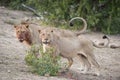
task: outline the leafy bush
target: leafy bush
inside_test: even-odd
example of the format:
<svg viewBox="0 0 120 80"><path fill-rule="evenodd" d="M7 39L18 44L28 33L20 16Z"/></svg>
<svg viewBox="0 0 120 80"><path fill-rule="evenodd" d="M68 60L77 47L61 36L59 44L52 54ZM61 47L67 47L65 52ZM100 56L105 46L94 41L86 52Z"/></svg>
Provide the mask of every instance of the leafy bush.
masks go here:
<svg viewBox="0 0 120 80"><path fill-rule="evenodd" d="M58 75L57 74L60 68L59 62L60 58L59 56L55 58L54 59L52 55L54 51L54 50L55 49L51 48L47 51L49 52L43 53L42 48L42 47L39 48L39 51L37 51L38 49L37 50L34 46L29 50L28 49L27 54L25 58L26 63L30 66L31 66L32 72L36 73L42 76L46 75L47 74L51 75L52 76ZM37 59L34 52L38 52L43 56L41 56L38 58Z"/></svg>

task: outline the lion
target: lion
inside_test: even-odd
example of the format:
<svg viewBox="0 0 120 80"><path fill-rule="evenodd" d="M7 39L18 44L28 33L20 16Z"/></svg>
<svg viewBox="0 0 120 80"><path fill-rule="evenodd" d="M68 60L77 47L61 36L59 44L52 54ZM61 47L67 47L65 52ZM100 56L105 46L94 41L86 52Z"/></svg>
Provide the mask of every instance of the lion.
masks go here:
<svg viewBox="0 0 120 80"><path fill-rule="evenodd" d="M66 37L60 36L58 33L57 35L55 31L54 33L54 29L52 30L48 29L44 29L42 30L38 30L40 39L42 40L43 48L47 48L46 46L54 47L56 51L55 50L54 56L55 56L59 55L65 58L67 58L67 59L69 63L68 67L66 68L69 69L73 63L73 58L78 56L82 65L85 65L85 63L87 67L91 67L92 64L96 69L96 71L95 71L98 76L99 74L99 67L100 67L95 58L95 57L93 53L93 43L89 40L87 39L82 36L76 37L77 36L71 37Z"/></svg>
<svg viewBox="0 0 120 80"><path fill-rule="evenodd" d="M35 32L42 28L41 26L34 24L30 24L22 22L21 24L15 25L14 25L16 36L21 43L25 43L28 47L32 46L34 44L41 44L41 40L39 38L39 33L37 32Z"/></svg>
<svg viewBox="0 0 120 80"><path fill-rule="evenodd" d="M16 25L14 25L16 36L19 41L20 42L25 44L28 48L32 48L32 46L34 46L38 52L35 52L34 54L36 58L42 57L41 56L41 54L39 54L39 50L38 50L40 45L41 45L42 42L41 41L39 38L39 33L37 32L38 30L44 28L40 26L39 25L25 22L21 22L20 24Z"/></svg>

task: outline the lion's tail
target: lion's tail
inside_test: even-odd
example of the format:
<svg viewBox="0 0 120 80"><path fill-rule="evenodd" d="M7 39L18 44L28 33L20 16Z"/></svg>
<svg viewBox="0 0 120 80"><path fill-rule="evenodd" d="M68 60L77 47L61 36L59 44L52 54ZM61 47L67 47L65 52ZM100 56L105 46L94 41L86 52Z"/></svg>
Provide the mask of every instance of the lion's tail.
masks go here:
<svg viewBox="0 0 120 80"><path fill-rule="evenodd" d="M96 44L94 43L96 42L91 42L94 44L92 45L98 48L105 48L109 46L110 40L105 34L103 37L103 39L107 39L107 43L105 44L103 43L102 45L98 44L100 45Z"/></svg>
<svg viewBox="0 0 120 80"><path fill-rule="evenodd" d="M70 26L73 26L73 21L77 19L82 20L84 24L84 27L79 31L74 33L78 36L80 35L80 34L85 32L87 28L87 23L85 19L81 17L75 17L73 18L69 21Z"/></svg>

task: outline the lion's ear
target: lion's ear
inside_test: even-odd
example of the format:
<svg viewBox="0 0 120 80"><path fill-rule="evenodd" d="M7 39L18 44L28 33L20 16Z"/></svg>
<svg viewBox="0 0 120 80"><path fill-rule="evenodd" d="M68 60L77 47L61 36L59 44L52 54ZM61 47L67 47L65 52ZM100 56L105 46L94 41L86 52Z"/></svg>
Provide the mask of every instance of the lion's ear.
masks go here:
<svg viewBox="0 0 120 80"><path fill-rule="evenodd" d="M38 30L39 34L41 31L42 30Z"/></svg>

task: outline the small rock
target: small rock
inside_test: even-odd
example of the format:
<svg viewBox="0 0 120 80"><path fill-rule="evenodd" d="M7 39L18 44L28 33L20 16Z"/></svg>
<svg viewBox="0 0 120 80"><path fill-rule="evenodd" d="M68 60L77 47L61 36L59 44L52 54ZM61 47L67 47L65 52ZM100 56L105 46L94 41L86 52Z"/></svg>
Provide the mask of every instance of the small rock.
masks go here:
<svg viewBox="0 0 120 80"><path fill-rule="evenodd" d="M51 75L48 73L47 73L43 76L48 77Z"/></svg>
<svg viewBox="0 0 120 80"><path fill-rule="evenodd" d="M12 71L8 70L6 71L9 73Z"/></svg>

